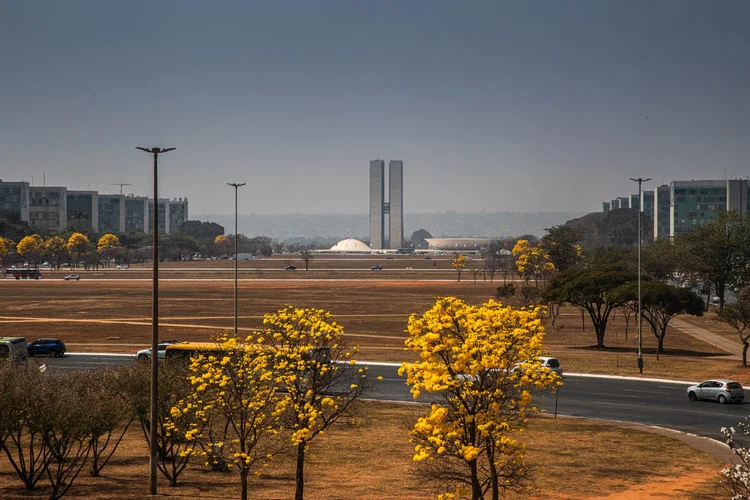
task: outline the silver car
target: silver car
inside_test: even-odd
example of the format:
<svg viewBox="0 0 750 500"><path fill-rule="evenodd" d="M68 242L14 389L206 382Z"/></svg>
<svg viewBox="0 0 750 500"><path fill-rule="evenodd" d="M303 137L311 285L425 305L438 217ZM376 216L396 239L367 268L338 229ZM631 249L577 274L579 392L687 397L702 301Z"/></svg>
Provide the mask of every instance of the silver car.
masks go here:
<svg viewBox="0 0 750 500"><path fill-rule="evenodd" d="M687 389L688 398L692 401L700 400L700 399L717 401L722 404L729 402L734 402L741 403L744 399L744 391L740 383L733 381L717 379L719 380L708 380Z"/></svg>

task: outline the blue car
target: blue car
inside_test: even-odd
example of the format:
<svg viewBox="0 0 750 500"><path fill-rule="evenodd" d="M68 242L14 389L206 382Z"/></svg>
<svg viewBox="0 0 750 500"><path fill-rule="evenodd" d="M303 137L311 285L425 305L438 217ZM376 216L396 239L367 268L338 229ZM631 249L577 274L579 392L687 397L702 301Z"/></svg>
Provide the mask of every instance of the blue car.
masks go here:
<svg viewBox="0 0 750 500"><path fill-rule="evenodd" d="M65 343L58 339L47 338L45 339L39 339L27 345L27 350L28 356L41 356L60 357L64 355L66 351Z"/></svg>

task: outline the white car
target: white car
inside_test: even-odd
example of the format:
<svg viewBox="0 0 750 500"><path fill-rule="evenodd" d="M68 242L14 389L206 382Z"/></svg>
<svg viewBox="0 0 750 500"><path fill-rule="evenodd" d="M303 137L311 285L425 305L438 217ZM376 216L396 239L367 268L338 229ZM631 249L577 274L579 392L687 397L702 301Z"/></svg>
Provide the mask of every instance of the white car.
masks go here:
<svg viewBox="0 0 750 500"><path fill-rule="evenodd" d="M541 357L537 358L542 362L540 368L546 368L555 373L561 378L563 378L563 372L560 366L560 364L557 358L550 357ZM514 370L521 366L521 363L519 363L514 366Z"/></svg>
<svg viewBox="0 0 750 500"><path fill-rule="evenodd" d="M64 277L64 280L68 281L73 280L78 281L80 280L80 276L75 274L71 275L69 275Z"/></svg>
<svg viewBox="0 0 750 500"><path fill-rule="evenodd" d="M165 341L158 344L157 347L157 359L164 359L166 347L173 344L180 342L178 341ZM150 360L152 351L151 348L141 350L136 353L136 360L143 361Z"/></svg>

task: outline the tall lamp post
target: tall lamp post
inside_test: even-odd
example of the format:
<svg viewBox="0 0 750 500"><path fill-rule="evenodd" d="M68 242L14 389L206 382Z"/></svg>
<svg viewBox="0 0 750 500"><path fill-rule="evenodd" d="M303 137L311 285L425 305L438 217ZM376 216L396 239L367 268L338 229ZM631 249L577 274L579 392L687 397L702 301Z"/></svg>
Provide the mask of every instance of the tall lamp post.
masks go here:
<svg viewBox="0 0 750 500"><path fill-rule="evenodd" d="M151 369L150 430L150 450L149 489L150 495L157 495L157 411L158 389L158 266L159 259L158 250L159 239L158 178L158 155L164 153L175 150L176 148L163 148L156 147L150 148L135 147L137 149L153 155L153 183L154 189L153 246L152 291L152 324Z"/></svg>
<svg viewBox="0 0 750 500"><path fill-rule="evenodd" d="M650 178L645 179L640 177L638 178L630 178L630 180L638 183L639 196L638 219L638 243L637 247L638 263L638 357L637 361L640 374L643 374L642 341L642 311L641 288L641 245L642 241L641 226L641 208L643 204L642 197L642 184L651 180Z"/></svg>
<svg viewBox="0 0 750 500"><path fill-rule="evenodd" d="M226 183L230 186L234 187L235 191L235 230L234 234L235 244L234 261L235 266L234 289L234 336L238 337L238 188L247 184L245 183Z"/></svg>

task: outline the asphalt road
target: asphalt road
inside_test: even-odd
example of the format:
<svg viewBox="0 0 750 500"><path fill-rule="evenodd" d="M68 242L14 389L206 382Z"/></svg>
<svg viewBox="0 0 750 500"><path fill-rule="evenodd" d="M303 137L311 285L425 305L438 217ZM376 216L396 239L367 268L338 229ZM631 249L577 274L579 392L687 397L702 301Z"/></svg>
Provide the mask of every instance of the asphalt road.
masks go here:
<svg viewBox="0 0 750 500"><path fill-rule="evenodd" d="M709 401L692 402L687 399L686 384L565 375L564 384L560 389L557 410L559 414L590 418L628 421L670 428L716 439L722 440L720 428L734 426L750 413L750 402L722 405ZM135 356L104 354L68 354L61 358L30 358L38 363L63 369L86 369L98 366L111 366L133 362ZM369 396L375 399L401 401L414 401L402 377L398 377L396 365L374 364L369 367L370 377L382 376L376 391ZM555 404L555 395L549 393L540 396L542 406L552 414Z"/></svg>

